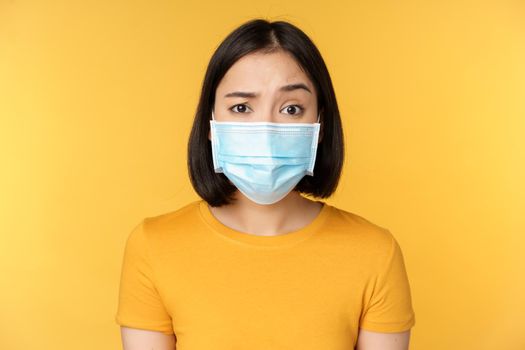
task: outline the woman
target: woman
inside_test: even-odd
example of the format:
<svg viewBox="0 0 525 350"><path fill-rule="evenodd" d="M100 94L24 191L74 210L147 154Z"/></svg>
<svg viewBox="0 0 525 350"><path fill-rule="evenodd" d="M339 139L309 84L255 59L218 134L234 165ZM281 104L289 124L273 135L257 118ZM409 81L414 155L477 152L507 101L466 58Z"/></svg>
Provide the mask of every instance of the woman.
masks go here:
<svg viewBox="0 0 525 350"><path fill-rule="evenodd" d="M122 326L122 338L125 350L150 348L190 350L252 349L314 349L318 350L355 349L408 349L410 329L415 323L408 280L400 247L390 231L357 215L300 195L305 194L326 199L336 190L343 162L343 137L340 116L330 77L321 55L312 42L301 30L287 22L255 19L240 26L223 41L212 57L207 70L189 142L188 161L191 182L201 199L172 212L144 219L131 233L126 244L116 322Z"/></svg>

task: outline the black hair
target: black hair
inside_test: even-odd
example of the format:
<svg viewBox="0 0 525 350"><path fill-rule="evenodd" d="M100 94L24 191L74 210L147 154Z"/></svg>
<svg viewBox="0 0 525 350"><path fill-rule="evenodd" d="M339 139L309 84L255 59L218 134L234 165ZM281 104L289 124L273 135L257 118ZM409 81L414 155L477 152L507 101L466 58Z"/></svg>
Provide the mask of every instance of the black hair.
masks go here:
<svg viewBox="0 0 525 350"><path fill-rule="evenodd" d="M211 112L214 105L216 88L230 67L238 60L248 54L256 52L269 53L282 50L291 54L313 83L317 94L318 107L321 112L320 120L321 126L321 140L318 146L313 176L304 176L293 190L320 198L328 198L335 190L340 178L344 157L344 145L342 124L334 90L328 70L320 53L310 38L295 25L284 21L270 21L258 18L246 22L230 33L217 48L211 58L206 71L201 93L188 143L188 168L191 182L198 195L213 207L229 204L234 199L233 194L237 189L224 174L214 172L211 145L209 138Z"/></svg>

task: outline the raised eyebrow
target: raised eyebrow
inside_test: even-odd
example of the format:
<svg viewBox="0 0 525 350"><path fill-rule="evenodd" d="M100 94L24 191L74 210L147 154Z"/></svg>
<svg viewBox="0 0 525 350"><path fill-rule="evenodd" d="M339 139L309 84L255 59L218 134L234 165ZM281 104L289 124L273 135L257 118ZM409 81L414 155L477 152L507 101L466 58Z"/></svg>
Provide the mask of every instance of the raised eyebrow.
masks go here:
<svg viewBox="0 0 525 350"><path fill-rule="evenodd" d="M294 84L291 84L283 86L278 90L283 91L291 91L299 89L303 89L310 93L312 93L310 89L303 83L298 83Z"/></svg>
<svg viewBox="0 0 525 350"><path fill-rule="evenodd" d="M246 92L237 91L229 93L223 96L226 98L229 97L235 97L250 98L257 97L258 95L258 94L251 92Z"/></svg>
<svg viewBox="0 0 525 350"><path fill-rule="evenodd" d="M285 91L287 92L299 89L302 89L310 93L312 93L310 89L303 83L297 83L295 84L290 84L283 86L278 90L281 91ZM228 94L224 95L225 98L229 97L233 97L252 98L257 97L259 94L252 92L233 91L235 92L226 93Z"/></svg>

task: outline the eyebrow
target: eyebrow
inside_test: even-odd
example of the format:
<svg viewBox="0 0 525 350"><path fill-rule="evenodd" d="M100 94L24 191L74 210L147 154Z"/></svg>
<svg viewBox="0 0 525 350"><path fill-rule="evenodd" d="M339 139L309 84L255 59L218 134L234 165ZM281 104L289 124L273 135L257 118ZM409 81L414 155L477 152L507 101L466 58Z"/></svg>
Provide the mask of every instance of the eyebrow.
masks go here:
<svg viewBox="0 0 525 350"><path fill-rule="evenodd" d="M295 84L291 84L283 86L278 90L287 92L295 90L300 89L306 90L307 92L312 93L308 87L305 84L301 83L297 83ZM256 97L259 95L253 92L248 92L234 91L224 95L225 99L227 97L236 97L251 98Z"/></svg>

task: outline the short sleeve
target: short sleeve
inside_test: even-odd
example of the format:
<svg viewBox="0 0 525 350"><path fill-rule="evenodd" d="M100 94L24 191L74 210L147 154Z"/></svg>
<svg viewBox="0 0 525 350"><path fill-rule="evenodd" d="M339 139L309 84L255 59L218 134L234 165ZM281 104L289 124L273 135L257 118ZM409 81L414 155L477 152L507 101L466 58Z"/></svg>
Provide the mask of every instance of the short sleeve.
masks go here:
<svg viewBox="0 0 525 350"><path fill-rule="evenodd" d="M411 292L402 252L398 243L389 230L388 233L391 238L391 246L387 261L382 270L377 276L376 282L370 299L367 306L365 305L364 313L361 319L360 327L367 330L378 332L400 332L408 330L415 325L415 316L412 305Z"/></svg>
<svg viewBox="0 0 525 350"><path fill-rule="evenodd" d="M118 299L118 308L115 318L116 323L122 326L162 332L166 334L174 334L172 326L171 318L163 304L155 284L154 272L151 263L147 238L144 228L145 224L145 219L134 228L128 236L124 250Z"/></svg>

